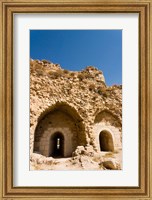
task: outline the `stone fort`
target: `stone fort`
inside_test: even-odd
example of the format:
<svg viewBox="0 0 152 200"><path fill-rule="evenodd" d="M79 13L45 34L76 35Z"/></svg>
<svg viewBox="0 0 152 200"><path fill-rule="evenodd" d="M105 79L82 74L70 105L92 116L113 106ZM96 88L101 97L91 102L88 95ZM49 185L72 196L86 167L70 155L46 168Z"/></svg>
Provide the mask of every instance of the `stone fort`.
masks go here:
<svg viewBox="0 0 152 200"><path fill-rule="evenodd" d="M55 158L62 157L64 158L73 156L77 148L83 146L86 148L92 146L93 150L97 152L104 151L108 151L112 152L122 148L122 86L120 85L107 86L105 80L103 72L92 66L87 67L83 70L78 72L65 70L61 68L59 64L54 64L51 62L44 60L40 61L31 59L30 62L30 153L37 153L47 157L51 157Z"/></svg>

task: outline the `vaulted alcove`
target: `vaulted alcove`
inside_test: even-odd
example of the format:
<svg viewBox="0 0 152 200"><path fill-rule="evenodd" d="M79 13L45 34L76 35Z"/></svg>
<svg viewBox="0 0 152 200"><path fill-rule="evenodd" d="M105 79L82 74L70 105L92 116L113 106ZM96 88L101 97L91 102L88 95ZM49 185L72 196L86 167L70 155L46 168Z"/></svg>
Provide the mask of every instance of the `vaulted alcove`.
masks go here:
<svg viewBox="0 0 152 200"><path fill-rule="evenodd" d="M85 132L81 117L78 114L75 109L67 104L63 103L57 103L49 109L42 113L40 117L35 131L34 148L34 152L40 153L41 154L45 156L58 157L68 157L72 156L72 152L76 149L77 146L86 144L86 139Z"/></svg>
<svg viewBox="0 0 152 200"><path fill-rule="evenodd" d="M104 110L100 112L99 112L95 117L93 129L94 135L96 141L97 147L99 151L113 151L120 148L122 145L122 138L121 127L121 123L117 117L112 113L108 110Z"/></svg>

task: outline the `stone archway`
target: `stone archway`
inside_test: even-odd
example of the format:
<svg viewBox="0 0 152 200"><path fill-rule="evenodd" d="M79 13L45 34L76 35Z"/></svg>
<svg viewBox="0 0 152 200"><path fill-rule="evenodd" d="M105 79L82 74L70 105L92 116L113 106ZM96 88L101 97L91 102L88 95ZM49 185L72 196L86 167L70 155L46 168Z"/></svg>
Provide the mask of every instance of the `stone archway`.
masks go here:
<svg viewBox="0 0 152 200"><path fill-rule="evenodd" d="M41 117L40 118L35 131L34 142L34 152L41 154L48 157L50 156L55 157L71 157L77 146L84 146L86 143L86 139L84 126L82 123L82 119L79 115L75 109L68 105L63 103L57 103L45 113L42 113ZM60 147L60 151L57 151L57 139L61 146Z"/></svg>
<svg viewBox="0 0 152 200"><path fill-rule="evenodd" d="M121 123L117 116L110 112L111 111L104 110L100 112L95 116L93 128L94 135L98 151L113 151L122 148L122 130L121 132L122 127ZM109 147L110 145L111 142L111 147ZM107 145L107 146L105 145L106 143ZM108 144L109 142L109 146Z"/></svg>
<svg viewBox="0 0 152 200"><path fill-rule="evenodd" d="M60 132L55 132L50 138L50 145L49 156L56 158L64 157L64 137L62 133Z"/></svg>
<svg viewBox="0 0 152 200"><path fill-rule="evenodd" d="M103 151L114 151L114 145L112 136L110 132L106 130L104 130L100 132L99 136L100 150Z"/></svg>

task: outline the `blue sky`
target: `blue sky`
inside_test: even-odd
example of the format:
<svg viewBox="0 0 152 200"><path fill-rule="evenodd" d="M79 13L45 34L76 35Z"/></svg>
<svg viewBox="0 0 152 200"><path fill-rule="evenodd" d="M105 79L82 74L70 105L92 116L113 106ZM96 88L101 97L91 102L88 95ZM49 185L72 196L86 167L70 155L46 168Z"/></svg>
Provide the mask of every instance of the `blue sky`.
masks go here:
<svg viewBox="0 0 152 200"><path fill-rule="evenodd" d="M105 77L106 83L108 85L118 84L122 84L122 30L30 30L30 58L34 59L38 59L40 60L44 59L52 61L54 63L60 64L62 68L69 70L75 71L79 71L83 69L87 66L92 66L96 67L102 71Z"/></svg>

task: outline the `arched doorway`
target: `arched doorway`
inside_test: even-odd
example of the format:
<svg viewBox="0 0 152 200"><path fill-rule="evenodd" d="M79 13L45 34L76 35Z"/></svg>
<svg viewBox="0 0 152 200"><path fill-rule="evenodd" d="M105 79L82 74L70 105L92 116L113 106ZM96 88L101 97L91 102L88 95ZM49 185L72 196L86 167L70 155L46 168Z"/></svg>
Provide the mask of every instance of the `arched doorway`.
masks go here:
<svg viewBox="0 0 152 200"><path fill-rule="evenodd" d="M61 132L57 132L53 134L50 138L50 151L49 156L51 156L57 158L64 157L64 137L62 133Z"/></svg>
<svg viewBox="0 0 152 200"><path fill-rule="evenodd" d="M86 139L84 123L83 125L82 121L83 121L75 109L68 105L63 103L56 103L56 104L40 115L38 123L37 126L35 130L34 143L34 147L33 152L38 153L47 157L52 156L67 157L71 157L77 146L84 146L86 143ZM55 150L55 149L58 138L58 142L60 145L60 150L63 149L62 153L59 151ZM60 136L59 138L57 137Z"/></svg>
<svg viewBox="0 0 152 200"><path fill-rule="evenodd" d="M101 131L99 135L100 149L102 151L114 151L114 147L113 140L112 136L110 132L106 130L102 130L104 131Z"/></svg>

